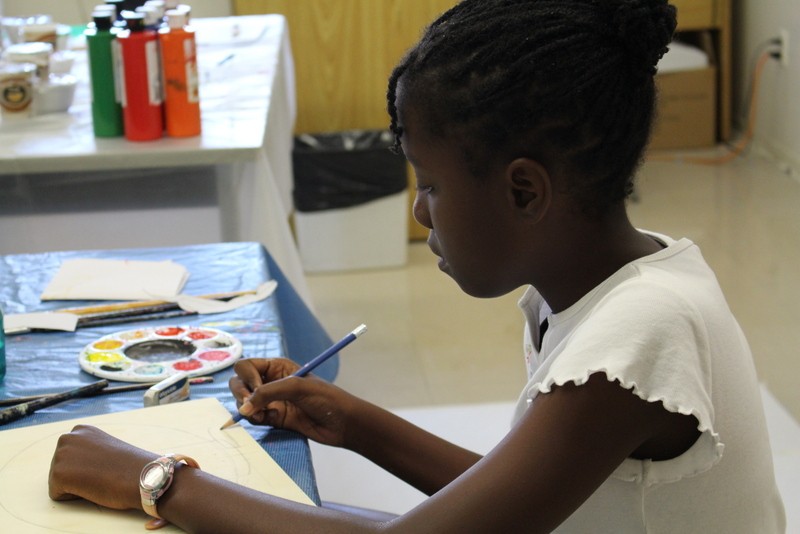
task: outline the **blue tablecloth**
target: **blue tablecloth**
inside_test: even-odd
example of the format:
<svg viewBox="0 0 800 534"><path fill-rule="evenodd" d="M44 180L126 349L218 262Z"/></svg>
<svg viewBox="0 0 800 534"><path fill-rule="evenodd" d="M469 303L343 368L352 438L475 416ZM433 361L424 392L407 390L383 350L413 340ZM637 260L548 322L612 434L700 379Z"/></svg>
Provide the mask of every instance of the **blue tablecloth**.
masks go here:
<svg viewBox="0 0 800 534"><path fill-rule="evenodd" d="M99 380L80 369L78 355L83 347L104 335L141 326L182 325L215 327L234 335L243 343L244 357L270 357L289 356L302 365L332 344L330 338L296 293L266 250L258 243L220 243L169 248L61 252L0 256L0 305L6 314L46 310L89 304L85 302L41 302L39 296L63 261L72 258L99 258L159 261L172 260L185 266L191 274L183 293L198 295L252 289L271 279L278 281L278 288L271 298L225 313L79 329L75 332L40 332L8 336L6 340L7 372L0 389L0 398L23 396L64 391ZM304 437L291 432L253 426L242 423L264 448L315 502L320 502L308 446ZM3 426L0 430L138 408L142 408L142 391L71 400L36 412L28 417ZM214 374L214 383L191 386L191 398L215 397L233 412L236 404L226 384L233 374L232 367ZM338 369L338 358L333 358L314 372L321 377L332 382Z"/></svg>

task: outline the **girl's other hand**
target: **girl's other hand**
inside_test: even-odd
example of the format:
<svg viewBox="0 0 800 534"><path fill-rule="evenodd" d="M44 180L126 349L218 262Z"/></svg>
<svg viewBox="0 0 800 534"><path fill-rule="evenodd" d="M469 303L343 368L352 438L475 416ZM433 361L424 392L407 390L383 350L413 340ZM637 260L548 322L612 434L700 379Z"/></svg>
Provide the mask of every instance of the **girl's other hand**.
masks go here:
<svg viewBox="0 0 800 534"><path fill-rule="evenodd" d="M99 505L114 509L141 509L141 499L139 491L139 476L144 466L157 457L157 455L130 445L92 426L78 425L69 433L63 435L59 438L51 464L49 476L49 495L52 500L61 501L83 498Z"/></svg>
<svg viewBox="0 0 800 534"><path fill-rule="evenodd" d="M309 438L321 443L334 446L344 446L347 415L357 399L339 388L312 375L301 378L290 376L301 367L290 360L278 358L246 359L238 361L234 368L236 375L228 383L236 399L241 413L253 424L267 425L297 431Z"/></svg>

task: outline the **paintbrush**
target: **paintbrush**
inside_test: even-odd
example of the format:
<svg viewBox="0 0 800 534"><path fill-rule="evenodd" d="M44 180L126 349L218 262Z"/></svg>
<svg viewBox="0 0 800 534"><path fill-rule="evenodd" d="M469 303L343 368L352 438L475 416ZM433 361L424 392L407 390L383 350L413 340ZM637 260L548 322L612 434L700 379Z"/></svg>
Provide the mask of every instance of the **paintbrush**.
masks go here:
<svg viewBox="0 0 800 534"><path fill-rule="evenodd" d="M17 405L0 411L0 425L6 424L31 414L40 409L51 406L75 398L85 396L102 389L108 386L108 380L101 380L91 384L68 391Z"/></svg>
<svg viewBox="0 0 800 534"><path fill-rule="evenodd" d="M93 315L133 310L140 308L150 308L157 307L159 310L164 309L176 309L179 307L177 303L160 300L149 300L147 301L131 301L108 304L86 306L58 309L52 311L71 313L77 315ZM221 300L229 300L238 296L257 293L255 290L239 291L202 295L202 298Z"/></svg>
<svg viewBox="0 0 800 534"><path fill-rule="evenodd" d="M87 397L148 389L158 382L145 382L113 387L108 387L82 395ZM17 405L23 403L59 395L59 393L50 393L46 394L34 395L4 399L0 399L0 407ZM189 378L190 385L209 383L214 382L214 377L208 376Z"/></svg>
<svg viewBox="0 0 800 534"><path fill-rule="evenodd" d="M108 317L100 316L81 318L84 321L79 320L76 327L80 328L109 325L142 321L153 321L193 315L197 315L198 312L179 309L170 310L152 313L141 313L121 315Z"/></svg>

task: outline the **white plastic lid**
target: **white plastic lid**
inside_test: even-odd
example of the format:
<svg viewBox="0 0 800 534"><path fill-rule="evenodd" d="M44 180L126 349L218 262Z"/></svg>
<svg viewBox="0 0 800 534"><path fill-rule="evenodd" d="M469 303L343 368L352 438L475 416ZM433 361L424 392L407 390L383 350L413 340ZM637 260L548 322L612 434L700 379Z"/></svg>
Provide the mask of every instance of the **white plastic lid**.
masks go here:
<svg viewBox="0 0 800 534"><path fill-rule="evenodd" d="M161 15L158 9L152 6L148 6L140 6L136 8L136 12L142 13L144 16L144 22L145 26L151 26L158 25L161 19Z"/></svg>
<svg viewBox="0 0 800 534"><path fill-rule="evenodd" d="M180 10L168 10L166 13L169 28L174 29L178 29L182 28L186 25L187 21L187 12Z"/></svg>
<svg viewBox="0 0 800 534"><path fill-rule="evenodd" d="M163 0L147 0L144 4L145 7L152 7L156 9L158 13L160 18L164 16L166 8Z"/></svg>
<svg viewBox="0 0 800 534"><path fill-rule="evenodd" d="M36 70L36 65L32 63L9 63L0 65L0 80L23 77L26 78L32 78Z"/></svg>
<svg viewBox="0 0 800 534"><path fill-rule="evenodd" d="M10 62L17 63L26 62L33 63L41 67L45 67L49 65L51 55L53 51L53 46L51 43L37 42L30 42L11 45L3 52L3 58Z"/></svg>

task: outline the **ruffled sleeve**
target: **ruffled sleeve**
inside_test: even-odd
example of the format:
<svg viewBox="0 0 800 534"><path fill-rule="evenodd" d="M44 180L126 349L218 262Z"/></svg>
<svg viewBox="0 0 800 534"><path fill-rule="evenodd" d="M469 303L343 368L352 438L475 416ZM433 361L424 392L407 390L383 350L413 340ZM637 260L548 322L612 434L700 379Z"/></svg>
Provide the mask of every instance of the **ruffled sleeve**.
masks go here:
<svg viewBox="0 0 800 534"><path fill-rule="evenodd" d="M550 328L556 340L555 346L549 347L545 363L526 386L525 394L530 400L540 393L547 393L555 386L570 382L583 385L593 373L602 373L611 381L615 380L647 402L661 402L667 410L696 417L701 436L687 452L676 458L664 461L642 461L627 459L614 473L614 477L647 485L675 481L704 472L718 462L722 455L724 446L714 428L714 410L711 398L711 368L707 328L701 315L690 302L664 285L643 282L635 279L616 286L594 306L592 312L581 316L580 323L568 325L570 318L558 314L551 317Z"/></svg>

